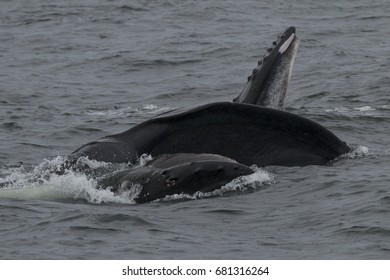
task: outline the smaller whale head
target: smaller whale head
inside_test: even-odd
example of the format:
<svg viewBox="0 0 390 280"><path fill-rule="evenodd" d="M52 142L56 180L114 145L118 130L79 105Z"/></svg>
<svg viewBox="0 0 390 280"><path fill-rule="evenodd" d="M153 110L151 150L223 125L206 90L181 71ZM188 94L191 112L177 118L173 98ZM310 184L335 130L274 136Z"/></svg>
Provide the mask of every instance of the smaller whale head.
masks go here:
<svg viewBox="0 0 390 280"><path fill-rule="evenodd" d="M248 166L240 164L233 160L222 156L209 154L179 154L161 155L146 164L146 166L115 172L106 176L98 183L101 188L108 188L114 192L121 192L140 187L135 202L140 203L151 201L170 195L179 194L187 194L191 195L197 192L209 192L220 188L234 179L241 176L254 173Z"/></svg>
<svg viewBox="0 0 390 280"><path fill-rule="evenodd" d="M253 70L252 74L248 77L248 81L244 89L238 97L233 100L235 102L246 103L275 108L283 108L285 97L287 93L288 84L290 79L293 65L299 43L296 33L295 27L289 27L279 35L277 40L273 42L273 46L267 50L267 52L263 59L258 62L258 66Z"/></svg>
<svg viewBox="0 0 390 280"><path fill-rule="evenodd" d="M192 195L197 192L201 192L205 193L213 191L220 188L234 179L244 175L248 175L253 173L253 170L246 166L235 162L227 161L198 161L190 162L167 168L155 170L147 182L142 184L142 189L139 195L135 200L138 203L147 202L170 195L179 194L187 194Z"/></svg>

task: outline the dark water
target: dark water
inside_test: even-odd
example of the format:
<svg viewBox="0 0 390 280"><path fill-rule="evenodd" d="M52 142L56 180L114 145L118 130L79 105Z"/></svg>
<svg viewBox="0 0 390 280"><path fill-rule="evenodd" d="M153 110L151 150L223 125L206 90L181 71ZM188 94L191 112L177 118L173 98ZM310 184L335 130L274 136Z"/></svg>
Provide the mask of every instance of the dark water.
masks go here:
<svg viewBox="0 0 390 280"><path fill-rule="evenodd" d="M171 259L390 259L390 167L390 106L389 102L390 82L390 6L387 0L369 1L339 1L334 4L317 1L107 1L91 0L83 1L1 1L0 12L0 181L9 185L0 190L0 254L2 259L152 259L156 258ZM59 155L68 154L83 144L105 135L123 131L140 122L169 109L233 99L242 89L251 70L280 31L294 24L301 40L286 103L287 110L319 122L351 145L359 147L357 152L327 166L310 166L302 168L271 167L258 171L244 182L236 181L225 187L238 190L208 197L176 197L141 205L134 205L129 197L120 197L94 189L95 183L81 173L72 173L65 176L51 176L49 171L63 160ZM88 162L98 168L102 163Z"/></svg>

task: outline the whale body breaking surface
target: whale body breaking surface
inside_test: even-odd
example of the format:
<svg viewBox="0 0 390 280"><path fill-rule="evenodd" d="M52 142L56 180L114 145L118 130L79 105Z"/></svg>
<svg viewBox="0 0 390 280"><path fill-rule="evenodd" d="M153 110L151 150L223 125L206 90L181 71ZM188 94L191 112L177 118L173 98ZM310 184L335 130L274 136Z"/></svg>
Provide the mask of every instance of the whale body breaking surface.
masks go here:
<svg viewBox="0 0 390 280"><path fill-rule="evenodd" d="M82 146L70 155L66 168L70 168L81 156L94 160L115 163L129 163L129 169L108 174L100 182L100 187L109 189L115 192L124 188L139 188L139 194L135 202L148 202L168 195L212 191L221 187L237 177L254 173L250 167L254 165L262 167L271 165L288 166L303 166L315 164L325 164L350 151L350 147L326 128L315 122L300 116L283 111L284 102L298 45L295 27L290 27L281 34L249 77L245 88L233 102L222 102L206 104L193 108L168 112L137 125L124 132L108 136ZM144 153L155 158L147 166L132 167Z"/></svg>

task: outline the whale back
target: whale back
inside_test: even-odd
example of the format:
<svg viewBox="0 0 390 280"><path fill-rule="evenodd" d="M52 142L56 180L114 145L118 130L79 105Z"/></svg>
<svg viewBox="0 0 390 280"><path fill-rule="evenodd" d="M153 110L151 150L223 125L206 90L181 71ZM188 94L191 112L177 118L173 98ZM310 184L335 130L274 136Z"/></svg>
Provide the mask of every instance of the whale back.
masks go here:
<svg viewBox="0 0 390 280"><path fill-rule="evenodd" d="M302 166L314 164L324 164L349 151L348 146L327 129L315 122L300 116L279 110L252 105L239 103L222 102L209 104L175 114L163 115L140 124L122 133L101 138L97 141L85 145L74 152L74 156L88 156L89 158L108 162L127 162L134 163L143 154L149 154L153 157L164 154L189 153L202 154L206 153L221 155L233 159L242 164L264 166L272 165L291 166Z"/></svg>

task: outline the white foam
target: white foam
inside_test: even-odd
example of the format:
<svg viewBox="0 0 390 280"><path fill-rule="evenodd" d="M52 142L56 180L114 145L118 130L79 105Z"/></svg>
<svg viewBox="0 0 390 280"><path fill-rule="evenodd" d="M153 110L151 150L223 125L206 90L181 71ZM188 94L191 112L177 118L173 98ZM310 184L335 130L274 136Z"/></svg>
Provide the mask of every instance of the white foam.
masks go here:
<svg viewBox="0 0 390 280"><path fill-rule="evenodd" d="M155 105L151 104L147 104L143 106L143 109L148 110L154 110L159 108Z"/></svg>
<svg viewBox="0 0 390 280"><path fill-rule="evenodd" d="M326 108L325 112L330 113L336 112L337 113L343 113L350 112L350 110L346 107L335 107L337 108L327 109Z"/></svg>
<svg viewBox="0 0 390 280"><path fill-rule="evenodd" d="M81 200L90 203L98 204L105 203L111 203L134 204L134 199L138 194L135 187L130 190L118 193L114 193L107 189L102 189L98 188L96 179L89 178L86 174L76 171L68 170L62 175L58 175L52 172L60 169L60 167L65 161L65 157L58 157L51 160L46 160L31 171L27 171L22 167L16 168L2 169L2 183L4 187L0 189L0 198L30 199L43 200L72 202ZM98 168L105 167L110 164L95 161L80 157L79 162L93 168Z"/></svg>
<svg viewBox="0 0 390 280"><path fill-rule="evenodd" d="M150 161L153 159L151 155L147 154L142 154L139 159L139 161L138 165L140 166L144 166Z"/></svg>
<svg viewBox="0 0 390 280"><path fill-rule="evenodd" d="M100 110L88 110L86 113L86 115L109 118L115 118L119 116L121 116L134 109L131 108L133 107L127 107L125 108L116 109Z"/></svg>
<svg viewBox="0 0 390 280"><path fill-rule="evenodd" d="M351 159L367 157L370 153L368 147L363 146L359 146L354 148L348 153L343 155L342 155L338 158L346 158Z"/></svg>
<svg viewBox="0 0 390 280"><path fill-rule="evenodd" d="M376 109L369 106L364 106L362 107L356 107L353 109L361 112L371 111L375 111Z"/></svg>
<svg viewBox="0 0 390 280"><path fill-rule="evenodd" d="M376 107L367 106L357 107L350 107L340 106L342 107L337 107L330 109L326 109L325 112L330 113L337 113L349 115L372 115L374 111L378 111ZM383 107L378 107L381 108Z"/></svg>
<svg viewBox="0 0 390 280"><path fill-rule="evenodd" d="M29 199L38 200L63 201L67 202L82 201L95 204L110 203L135 204L134 199L138 194L133 191L133 189L117 194L112 192L108 189L101 189L97 188L97 182L88 178L82 174L69 173L62 175L54 175L47 181L41 184L33 184L20 187L8 187L0 190L0 197L3 198Z"/></svg>
<svg viewBox="0 0 390 280"><path fill-rule="evenodd" d="M145 104L139 112L141 112L145 114L152 115L156 115L161 114L168 111L170 111L174 108L168 107L159 107L155 105L151 104L147 104L146 106Z"/></svg>

